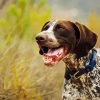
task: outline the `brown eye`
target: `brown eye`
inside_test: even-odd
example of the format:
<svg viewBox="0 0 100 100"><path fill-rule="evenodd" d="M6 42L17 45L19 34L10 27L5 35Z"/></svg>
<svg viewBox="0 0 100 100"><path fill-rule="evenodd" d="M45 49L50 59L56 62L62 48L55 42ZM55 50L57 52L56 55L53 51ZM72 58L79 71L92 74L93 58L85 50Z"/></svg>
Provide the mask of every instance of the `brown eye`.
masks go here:
<svg viewBox="0 0 100 100"><path fill-rule="evenodd" d="M62 25L58 24L57 24L55 28L56 30L61 29L65 29Z"/></svg>

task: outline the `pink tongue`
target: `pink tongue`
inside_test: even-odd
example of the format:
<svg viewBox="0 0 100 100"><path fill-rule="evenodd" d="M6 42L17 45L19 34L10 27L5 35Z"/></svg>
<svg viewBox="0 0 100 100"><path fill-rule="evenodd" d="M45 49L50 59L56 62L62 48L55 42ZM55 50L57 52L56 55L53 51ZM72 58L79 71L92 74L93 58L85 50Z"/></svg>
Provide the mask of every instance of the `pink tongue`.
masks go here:
<svg viewBox="0 0 100 100"><path fill-rule="evenodd" d="M54 49L50 49L49 48L48 53L44 54L43 55L44 64L49 65L53 65L57 64L57 62L63 58L65 54L64 49L64 47L59 47L61 48Z"/></svg>

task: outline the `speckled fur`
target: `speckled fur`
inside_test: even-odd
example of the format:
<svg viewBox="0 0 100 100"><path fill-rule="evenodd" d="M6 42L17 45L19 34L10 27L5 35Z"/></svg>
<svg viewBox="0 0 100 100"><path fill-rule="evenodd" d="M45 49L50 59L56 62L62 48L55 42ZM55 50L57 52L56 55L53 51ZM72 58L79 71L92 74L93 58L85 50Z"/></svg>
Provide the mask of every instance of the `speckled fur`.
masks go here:
<svg viewBox="0 0 100 100"><path fill-rule="evenodd" d="M96 63L97 61L97 63L94 69L90 72L81 76L77 79L72 79L68 80L64 79L64 90L62 96L62 100L100 100L100 56L97 55ZM66 66L68 67L68 62L64 62L67 64ZM69 59L65 60L65 61L69 61L67 60Z"/></svg>

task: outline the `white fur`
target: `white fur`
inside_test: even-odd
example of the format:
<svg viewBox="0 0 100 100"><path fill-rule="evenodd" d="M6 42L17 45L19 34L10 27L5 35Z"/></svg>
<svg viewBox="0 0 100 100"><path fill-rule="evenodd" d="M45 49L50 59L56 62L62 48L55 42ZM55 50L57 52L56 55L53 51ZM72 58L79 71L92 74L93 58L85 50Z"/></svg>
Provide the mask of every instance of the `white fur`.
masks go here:
<svg viewBox="0 0 100 100"><path fill-rule="evenodd" d="M43 31L38 34L39 35L45 35L49 38L48 39L49 43L48 43L51 47L56 46L56 47L59 46L60 46L60 45L57 40L54 34L53 30L55 25L56 25L57 21L56 19L55 21L51 22L51 23L50 27L46 30ZM52 40L52 42L50 41L49 40Z"/></svg>

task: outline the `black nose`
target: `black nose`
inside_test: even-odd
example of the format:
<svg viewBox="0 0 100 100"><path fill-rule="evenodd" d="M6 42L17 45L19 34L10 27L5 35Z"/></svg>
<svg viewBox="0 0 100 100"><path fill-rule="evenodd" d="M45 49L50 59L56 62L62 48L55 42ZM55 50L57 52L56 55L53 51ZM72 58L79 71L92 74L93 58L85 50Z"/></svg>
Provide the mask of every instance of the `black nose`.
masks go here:
<svg viewBox="0 0 100 100"><path fill-rule="evenodd" d="M41 42L46 41L46 37L42 35L38 35L36 38L37 41L43 41Z"/></svg>

